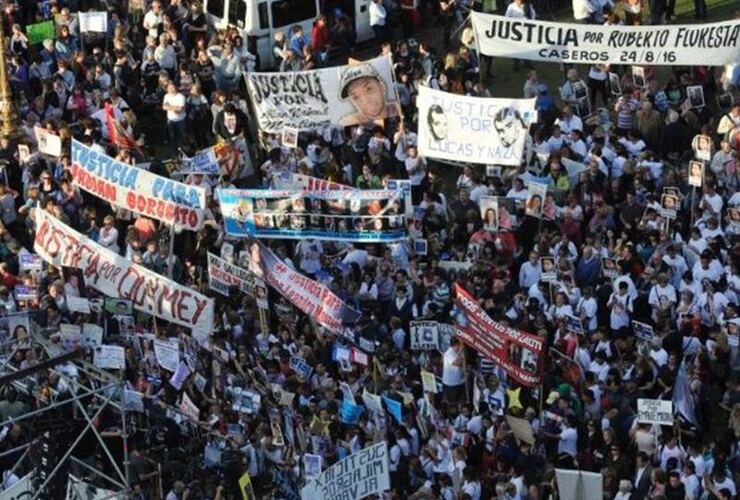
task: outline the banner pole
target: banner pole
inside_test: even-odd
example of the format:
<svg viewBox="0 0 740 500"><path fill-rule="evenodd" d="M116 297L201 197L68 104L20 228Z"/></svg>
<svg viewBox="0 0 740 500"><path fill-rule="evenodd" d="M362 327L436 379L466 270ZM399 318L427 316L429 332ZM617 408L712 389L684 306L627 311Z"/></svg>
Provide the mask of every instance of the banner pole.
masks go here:
<svg viewBox="0 0 740 500"><path fill-rule="evenodd" d="M470 393L469 380L467 362L467 348L463 346L462 354L463 352L463 368L465 385L465 389L466 403L470 404Z"/></svg>
<svg viewBox="0 0 740 500"><path fill-rule="evenodd" d="M169 244L168 263L168 267L167 271L169 279L172 279L173 270L174 264L173 260L174 242L175 233L174 228L174 223L169 226Z"/></svg>
<svg viewBox="0 0 740 500"><path fill-rule="evenodd" d="M692 186L692 191L690 203L691 222L691 226L693 229L695 219L694 206L695 200L696 186Z"/></svg>

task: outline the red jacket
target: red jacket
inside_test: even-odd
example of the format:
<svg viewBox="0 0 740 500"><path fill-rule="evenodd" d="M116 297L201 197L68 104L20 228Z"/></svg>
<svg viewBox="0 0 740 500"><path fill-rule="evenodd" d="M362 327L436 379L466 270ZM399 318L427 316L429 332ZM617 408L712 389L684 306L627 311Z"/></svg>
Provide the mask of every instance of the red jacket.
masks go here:
<svg viewBox="0 0 740 500"><path fill-rule="evenodd" d="M329 44L330 40L330 32L328 27L325 23L322 27L317 23L313 25L312 34L312 46L315 51L322 51L326 49Z"/></svg>

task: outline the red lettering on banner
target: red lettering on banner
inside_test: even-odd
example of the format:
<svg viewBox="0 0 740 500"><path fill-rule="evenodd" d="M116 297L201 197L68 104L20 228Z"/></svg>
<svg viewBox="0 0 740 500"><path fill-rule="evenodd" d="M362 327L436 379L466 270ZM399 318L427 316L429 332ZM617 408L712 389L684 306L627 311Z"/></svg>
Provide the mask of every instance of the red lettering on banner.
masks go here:
<svg viewBox="0 0 740 500"><path fill-rule="evenodd" d="M163 309L163 302L166 302L170 304L169 310L173 317L175 316L174 309L174 304L178 297L178 290L170 290L166 285L162 287L162 292L159 297L157 301L157 309L161 315Z"/></svg>
<svg viewBox="0 0 740 500"><path fill-rule="evenodd" d="M77 164L73 164L72 171L74 182L85 190L94 194L99 197L108 201L115 202L117 193L115 185L107 182L103 179L95 177Z"/></svg>

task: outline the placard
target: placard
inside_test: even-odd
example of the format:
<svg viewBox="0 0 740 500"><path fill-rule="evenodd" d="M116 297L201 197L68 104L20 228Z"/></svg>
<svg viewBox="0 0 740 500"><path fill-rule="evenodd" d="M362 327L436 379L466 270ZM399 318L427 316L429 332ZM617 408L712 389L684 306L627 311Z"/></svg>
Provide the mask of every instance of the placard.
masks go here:
<svg viewBox="0 0 740 500"><path fill-rule="evenodd" d="M39 126L34 126L34 134L37 142L38 150L41 154L57 157L61 155L62 149L62 144L61 137Z"/></svg>
<svg viewBox="0 0 740 500"><path fill-rule="evenodd" d="M311 480L315 479L319 477L321 473L322 463L322 455L304 454L304 475L307 480Z"/></svg>
<svg viewBox="0 0 740 500"><path fill-rule="evenodd" d="M43 263L42 259L39 255L35 254L27 253L20 253L18 256L19 263L19 267L20 271L41 271L43 267Z"/></svg>
<svg viewBox="0 0 740 500"><path fill-rule="evenodd" d="M34 24L26 25L25 29L29 44L33 45L36 44L41 43L45 40L54 40L56 36L56 28L53 20L50 20Z"/></svg>
<svg viewBox="0 0 740 500"><path fill-rule="evenodd" d="M351 126L399 115L399 108L391 60L390 56L382 56L355 65L341 66L309 71L268 73L248 72L245 77L253 108L261 129L266 132L280 134L286 126L302 131L319 129L330 125Z"/></svg>
<svg viewBox="0 0 740 500"><path fill-rule="evenodd" d="M107 369L125 369L125 351L123 347L115 345L101 345L94 348L94 365L100 368Z"/></svg>
<svg viewBox="0 0 740 500"><path fill-rule="evenodd" d="M298 145L298 139L299 131L297 128L286 126L284 126L282 131L281 142L283 146L290 148L296 148Z"/></svg>
<svg viewBox="0 0 740 500"><path fill-rule="evenodd" d="M711 53L713 65L734 64L740 51L740 21L736 20L707 24L643 26L605 25L562 23L507 17L471 11L472 23L480 53L489 56L563 63L661 65L695 66L705 64L707 55Z"/></svg>
<svg viewBox="0 0 740 500"><path fill-rule="evenodd" d="M208 255L208 277L209 287L214 291L224 296L229 296L231 287L237 287L240 292L250 296L255 296L256 291L255 284L256 279L251 272L244 268L230 263L209 252Z"/></svg>
<svg viewBox="0 0 740 500"><path fill-rule="evenodd" d="M527 196L525 204L525 213L526 215L538 218L542 218L544 205L547 193L547 187L546 185L533 182L529 182Z"/></svg>
<svg viewBox="0 0 740 500"><path fill-rule="evenodd" d="M168 341L158 339L154 339L154 350L155 356L160 367L168 371L173 372L177 370L180 363L180 355L178 347L172 343Z"/></svg>
<svg viewBox="0 0 740 500"><path fill-rule="evenodd" d="M90 349L94 349L94 348L102 345L102 341L104 332L104 329L98 325L89 323L84 323L82 327L82 343L83 347Z"/></svg>
<svg viewBox="0 0 740 500"><path fill-rule="evenodd" d="M59 328L61 344L65 350L70 351L78 349L81 344L81 328L79 325L67 324L60 324Z"/></svg>
<svg viewBox="0 0 740 500"><path fill-rule="evenodd" d="M431 393L434 394L438 393L438 389L435 377L433 373L421 369L421 376L423 391L427 393Z"/></svg>
<svg viewBox="0 0 740 500"><path fill-rule="evenodd" d="M541 273L541 280L547 282L552 282L557 280L557 271L555 263L555 259L552 257L540 257Z"/></svg>
<svg viewBox="0 0 740 500"><path fill-rule="evenodd" d="M14 293L16 300L32 301L38 299L38 291L37 287L32 286L20 285L16 285L14 289Z"/></svg>
<svg viewBox="0 0 740 500"><path fill-rule="evenodd" d="M83 12L78 12L79 26L80 33L90 32L103 33L107 33L108 29L107 16L107 12L103 11L97 12Z"/></svg>
<svg viewBox="0 0 740 500"><path fill-rule="evenodd" d="M500 99L465 96L444 92L421 85L417 99L419 118L418 146L420 155L430 158L477 163L493 163L500 165L517 166L521 164L529 126L536 121L535 99Z"/></svg>
<svg viewBox="0 0 740 500"><path fill-rule="evenodd" d="M304 359L296 356L292 356L290 362L290 366L296 373L299 377L305 381L309 379L313 369L309 363Z"/></svg>
<svg viewBox="0 0 740 500"><path fill-rule="evenodd" d="M435 321L412 321L410 324L410 341L411 349L416 350L437 350L439 341L438 323Z"/></svg>
<svg viewBox="0 0 740 500"><path fill-rule="evenodd" d="M375 495L384 491L390 489L390 480L387 443L383 442L369 446L345 458L323 471L316 480L309 482L301 491L301 500L335 500L344 498L351 499L359 499Z"/></svg>
<svg viewBox="0 0 740 500"><path fill-rule="evenodd" d="M91 313L89 300L84 297L77 297L69 295L65 295L66 299L67 306L70 312L74 312L84 314L89 314Z"/></svg>
<svg viewBox="0 0 740 500"><path fill-rule="evenodd" d="M643 423L672 426L674 422L673 413L673 403L669 400L645 399L641 398L637 400L637 419L638 423Z"/></svg>
<svg viewBox="0 0 740 500"><path fill-rule="evenodd" d="M690 161L688 167L689 171L688 180L688 185L696 187L701 187L703 178L704 168L704 163L700 161Z"/></svg>

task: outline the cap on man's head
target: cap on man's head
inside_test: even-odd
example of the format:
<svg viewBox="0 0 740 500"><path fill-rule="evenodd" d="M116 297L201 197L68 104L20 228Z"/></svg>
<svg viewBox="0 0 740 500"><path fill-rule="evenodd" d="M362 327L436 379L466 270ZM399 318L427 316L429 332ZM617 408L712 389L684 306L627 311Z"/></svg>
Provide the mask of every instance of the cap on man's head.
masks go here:
<svg viewBox="0 0 740 500"><path fill-rule="evenodd" d="M347 67L340 79L341 98L346 99L347 97L349 84L356 80L363 78L373 78L382 81L381 77L373 66L369 64L360 64Z"/></svg>

